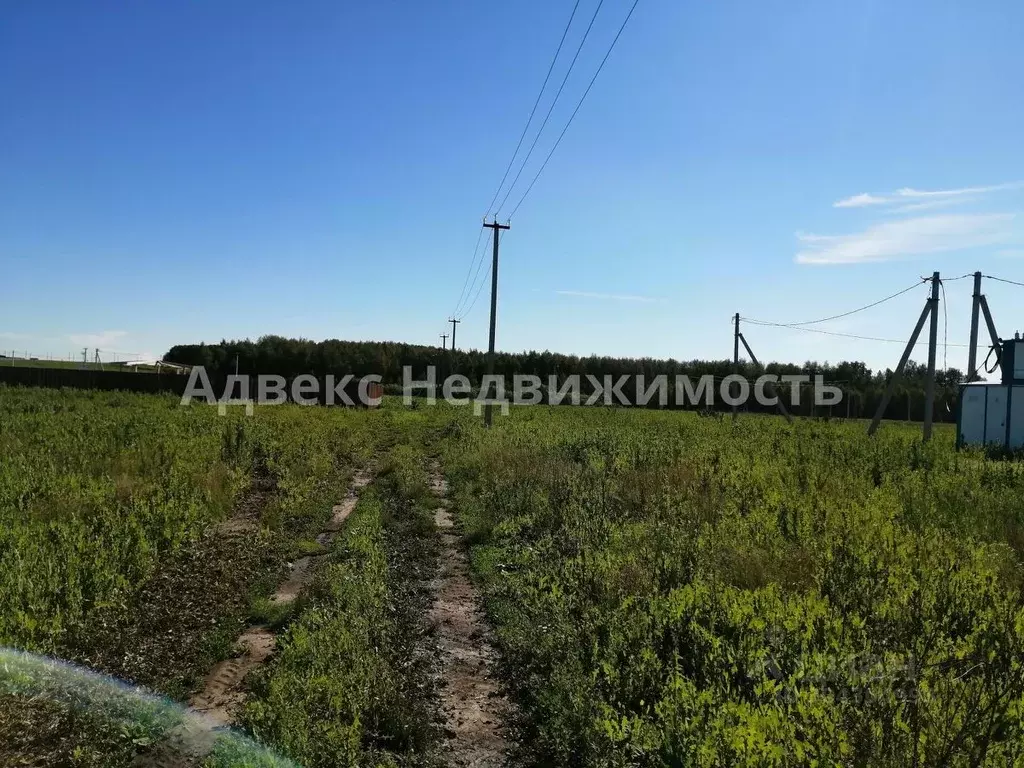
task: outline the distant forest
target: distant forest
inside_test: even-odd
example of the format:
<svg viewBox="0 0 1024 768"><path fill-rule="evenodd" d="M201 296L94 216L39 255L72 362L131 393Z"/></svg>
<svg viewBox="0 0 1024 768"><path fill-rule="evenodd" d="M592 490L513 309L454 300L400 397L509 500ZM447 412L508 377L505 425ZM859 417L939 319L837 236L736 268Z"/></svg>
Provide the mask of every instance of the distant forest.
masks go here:
<svg viewBox="0 0 1024 768"><path fill-rule="evenodd" d="M486 371L486 352L475 350L443 351L437 347L392 342L314 341L267 335L255 341L223 341L218 344L175 345L164 357L170 362L205 367L209 372L226 375L235 372L236 358L240 374L277 374L289 379L308 373L321 377L329 374L380 375L389 391L398 391L402 384L403 366L412 366L415 380L424 380L427 366L437 366L439 380L449 373L460 373L477 386ZM720 379L736 371L731 360L687 360L565 355L549 351L516 353L498 352L495 361L496 375L535 374L546 384L550 376L593 375L599 379L606 375L644 374L648 382L662 373L669 376L671 404L675 399L671 389L676 373L695 378L709 373ZM861 362L822 363L809 361L802 364L772 363L760 367L741 362L738 372L752 379L761 373L823 375L826 383L841 387L845 396L842 404L813 411L809 390L798 411L803 415L847 417L870 418L880 401L892 370L873 371ZM885 418L921 420L924 414L926 365L910 361L887 410ZM937 372L935 420L954 421L957 386L965 381L963 372L953 368ZM765 410L752 402L750 410Z"/></svg>

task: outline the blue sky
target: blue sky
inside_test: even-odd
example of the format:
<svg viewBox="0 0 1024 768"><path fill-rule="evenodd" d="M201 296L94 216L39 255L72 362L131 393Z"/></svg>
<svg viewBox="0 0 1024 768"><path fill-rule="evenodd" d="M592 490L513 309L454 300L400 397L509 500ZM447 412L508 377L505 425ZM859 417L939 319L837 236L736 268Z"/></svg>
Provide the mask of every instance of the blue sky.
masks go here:
<svg viewBox="0 0 1024 768"><path fill-rule="evenodd" d="M313 0L283 4L220 0L176 3L0 3L0 347L66 356L86 345L112 351L162 354L171 344L266 334L438 343L468 271L481 218L512 153L571 10L572 0L516 2L499 6L458 1L353 3ZM951 278L976 270L1024 282L1024 110L1024 5L1018 2L880 1L693 2L643 0L550 164L515 217L501 251L498 347L689 359L731 355L731 314L794 323L840 312L885 296L936 270ZM894 366L901 347L768 327L749 327L746 336L762 360L864 360L873 367ZM521 184L532 177L572 110L632 3L606 0ZM924 287L871 311L820 326L836 332L905 339L926 296ZM969 332L970 280L948 283L949 342L964 343ZM1011 334L1023 289L993 282L985 286L1002 333ZM486 289L458 330L459 347L487 345ZM551 83L559 83L597 2L582 0ZM953 347L948 363L963 366L964 351Z"/></svg>

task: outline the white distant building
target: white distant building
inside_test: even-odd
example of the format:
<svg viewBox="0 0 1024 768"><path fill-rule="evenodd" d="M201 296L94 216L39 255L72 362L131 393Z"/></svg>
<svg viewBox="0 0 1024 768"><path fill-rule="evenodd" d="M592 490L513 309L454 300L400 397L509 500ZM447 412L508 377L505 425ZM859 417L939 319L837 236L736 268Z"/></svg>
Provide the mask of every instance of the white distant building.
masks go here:
<svg viewBox="0 0 1024 768"><path fill-rule="evenodd" d="M141 367L154 368L158 371L166 370L178 373L187 373L191 371L191 366L172 363L163 360L151 359L144 359L142 360L128 361L116 363L117 366L134 369Z"/></svg>

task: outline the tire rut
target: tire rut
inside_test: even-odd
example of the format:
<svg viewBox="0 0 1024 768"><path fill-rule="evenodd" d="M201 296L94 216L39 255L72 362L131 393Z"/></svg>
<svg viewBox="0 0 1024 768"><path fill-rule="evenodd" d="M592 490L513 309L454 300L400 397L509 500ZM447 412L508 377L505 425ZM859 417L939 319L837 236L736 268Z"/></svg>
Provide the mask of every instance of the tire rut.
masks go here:
<svg viewBox="0 0 1024 768"><path fill-rule="evenodd" d="M198 764L213 749L218 729L230 726L246 698L244 683L249 673L263 664L272 656L276 646L276 635L272 628L264 624L252 624L240 635L235 644L236 655L217 663L206 676L202 688L190 698L184 722L172 731L156 750L137 759L135 765L162 768L178 768ZM357 470L352 479L345 499L333 507L331 517L315 540L325 548L332 542L357 504L360 491L373 481L373 474L366 470ZM274 605L293 603L315 575L314 561L328 552L296 559L287 579L279 585L270 599ZM235 535L238 522L222 530L224 535Z"/></svg>
<svg viewBox="0 0 1024 768"><path fill-rule="evenodd" d="M510 705L496 676L497 656L479 596L471 580L468 560L447 503L447 484L438 468L434 467L431 473L432 492L443 502L435 511L435 521L441 541L438 573L432 585L435 599L428 618L434 629L439 656L438 675L442 714L445 725L444 756L449 765L460 767L491 768L505 765L509 746L505 726Z"/></svg>

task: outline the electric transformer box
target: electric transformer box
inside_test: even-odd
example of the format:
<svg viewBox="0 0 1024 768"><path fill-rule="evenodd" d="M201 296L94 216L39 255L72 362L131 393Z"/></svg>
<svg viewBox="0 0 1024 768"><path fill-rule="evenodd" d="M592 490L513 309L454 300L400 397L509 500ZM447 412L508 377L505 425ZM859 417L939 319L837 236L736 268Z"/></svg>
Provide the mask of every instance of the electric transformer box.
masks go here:
<svg viewBox="0 0 1024 768"><path fill-rule="evenodd" d="M1024 384L1024 339L1015 338L1011 340L1003 340L1000 359L1003 372L1002 381L1003 385Z"/></svg>
<svg viewBox="0 0 1024 768"><path fill-rule="evenodd" d="M1024 381L1019 384L1000 384L978 383L962 385L960 391L957 425L957 445L998 445L1011 449L1024 448Z"/></svg>

